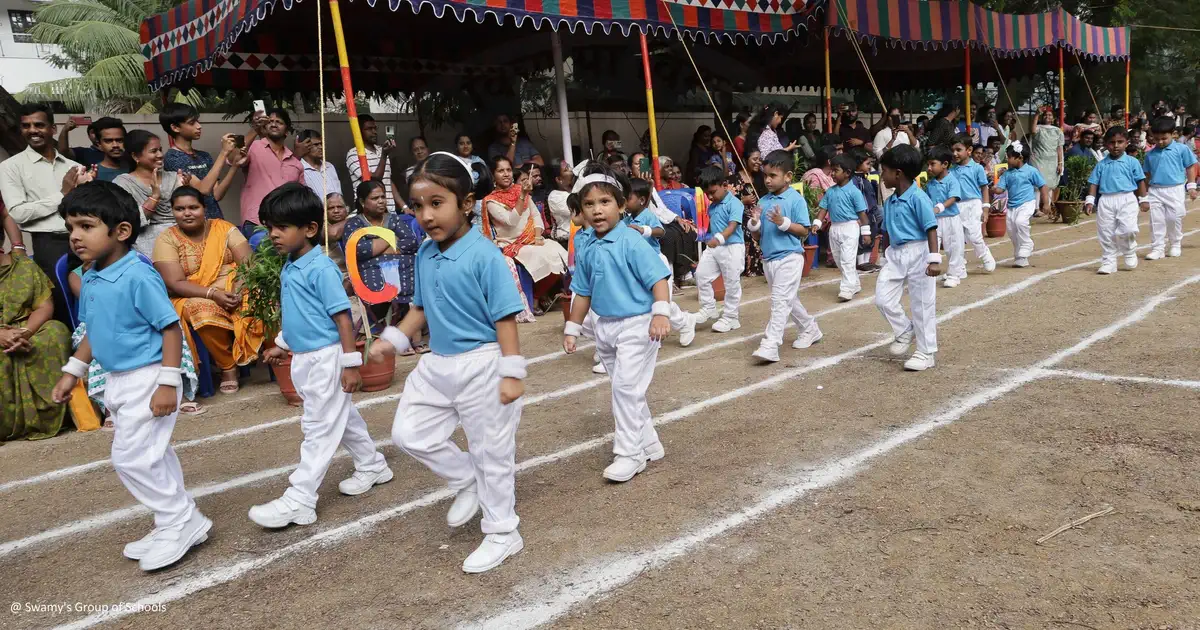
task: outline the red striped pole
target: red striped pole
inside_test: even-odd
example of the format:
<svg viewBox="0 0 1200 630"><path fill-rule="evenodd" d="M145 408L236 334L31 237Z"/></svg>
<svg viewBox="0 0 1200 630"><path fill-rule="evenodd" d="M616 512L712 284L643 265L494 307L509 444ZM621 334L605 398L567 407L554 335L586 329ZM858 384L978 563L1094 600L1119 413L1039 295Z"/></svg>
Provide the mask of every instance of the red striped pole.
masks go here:
<svg viewBox="0 0 1200 630"><path fill-rule="evenodd" d="M329 0L343 87L345 95L348 116L355 148L360 164L363 181L369 181L371 177L371 172L368 166L364 144L357 118L357 112L352 85L338 0ZM324 95L320 95L323 104Z"/></svg>

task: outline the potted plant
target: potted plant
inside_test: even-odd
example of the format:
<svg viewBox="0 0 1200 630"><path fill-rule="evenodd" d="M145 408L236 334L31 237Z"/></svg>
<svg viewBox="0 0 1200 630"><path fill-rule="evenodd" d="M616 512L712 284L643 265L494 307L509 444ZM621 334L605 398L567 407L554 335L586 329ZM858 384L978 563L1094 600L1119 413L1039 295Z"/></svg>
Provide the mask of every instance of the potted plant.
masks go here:
<svg viewBox="0 0 1200 630"><path fill-rule="evenodd" d="M272 242L264 238L251 256L248 262L238 267L238 278L247 293L246 308L242 314L262 321L264 326L265 346L269 347L281 329L281 306L280 302L281 286L280 278L284 261L276 251ZM299 406L303 401L296 391L290 376L290 365L291 359L290 355L280 365L271 367L282 394L290 405Z"/></svg>
<svg viewBox="0 0 1200 630"><path fill-rule="evenodd" d="M805 259L805 263L802 273L802 277L808 277L815 266L819 247L819 239L815 231L811 231L803 246ZM803 192L810 216L810 225L819 213L819 203L824 194L824 190L814 186L805 186Z"/></svg>
<svg viewBox="0 0 1200 630"><path fill-rule="evenodd" d="M1064 172L1065 182L1058 190L1058 199L1055 204L1058 213L1066 224L1073 225L1079 221L1084 198L1089 185L1088 179L1097 162L1094 158L1083 156L1074 156L1067 159L1064 164Z"/></svg>

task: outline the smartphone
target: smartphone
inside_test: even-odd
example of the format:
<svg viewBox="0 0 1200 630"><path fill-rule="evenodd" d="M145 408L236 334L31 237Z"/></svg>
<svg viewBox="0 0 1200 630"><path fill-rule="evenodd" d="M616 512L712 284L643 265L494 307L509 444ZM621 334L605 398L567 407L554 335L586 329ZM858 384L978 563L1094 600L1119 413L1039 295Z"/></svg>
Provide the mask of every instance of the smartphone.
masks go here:
<svg viewBox="0 0 1200 630"><path fill-rule="evenodd" d="M517 122L513 122L511 128L513 132L515 132L519 133L519 125Z"/></svg>
<svg viewBox="0 0 1200 630"><path fill-rule="evenodd" d="M265 115L266 110L265 105L263 100L254 100L253 103L254 113L264 113Z"/></svg>
<svg viewBox="0 0 1200 630"><path fill-rule="evenodd" d="M643 174L647 174L651 172L651 163L650 158L644 157L639 160L639 169Z"/></svg>
<svg viewBox="0 0 1200 630"><path fill-rule="evenodd" d="M245 147L245 136L240 134L234 136L234 141L237 148L241 149Z"/></svg>
<svg viewBox="0 0 1200 630"><path fill-rule="evenodd" d="M395 133L395 125L387 125L385 128L385 135L390 139L394 139L396 134Z"/></svg>
<svg viewBox="0 0 1200 630"><path fill-rule="evenodd" d="M90 116L71 116L71 120L79 127L84 127L90 125L93 121Z"/></svg>

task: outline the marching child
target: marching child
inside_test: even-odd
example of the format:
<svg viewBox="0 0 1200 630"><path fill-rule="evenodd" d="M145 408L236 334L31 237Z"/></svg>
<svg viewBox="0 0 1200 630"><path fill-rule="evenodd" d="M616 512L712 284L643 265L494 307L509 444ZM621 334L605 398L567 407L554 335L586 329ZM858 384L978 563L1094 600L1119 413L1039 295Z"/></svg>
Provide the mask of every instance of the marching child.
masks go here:
<svg viewBox="0 0 1200 630"><path fill-rule="evenodd" d="M671 266L667 258L662 253L659 241L666 233L664 226L649 206L653 189L648 181L634 178L630 182L630 191L626 203L626 209L631 219L629 225L640 232L669 270ZM695 319L691 314L683 311L673 300L673 294L669 301L670 313L669 317L672 330L680 333L679 343L681 347L687 347L694 341L696 324ZM674 285L673 273L670 288Z"/></svg>
<svg viewBox="0 0 1200 630"><path fill-rule="evenodd" d="M569 268L573 276L575 272L575 261L579 252L583 251L594 239L594 231L590 226L579 202L578 194L569 194L566 203L572 214L572 223L579 228L575 232L571 242L571 248L569 254ZM590 310L582 323L582 336L595 341L595 322L597 317L594 311ZM600 358L599 352L595 351L592 358L593 363L592 372L596 374L607 374L607 370ZM574 297L572 293L571 304L574 305Z"/></svg>
<svg viewBox="0 0 1200 630"><path fill-rule="evenodd" d="M1043 208L1050 208L1049 193L1045 182L1039 171L1028 163L1030 159L1030 149L1026 143L1018 140L1010 144L1006 152L1007 168L996 183L994 192L1007 191L1007 231L1014 248L1014 267L1021 268L1028 267L1034 244L1030 232L1030 221L1038 206L1039 196Z"/></svg>
<svg viewBox="0 0 1200 630"><path fill-rule="evenodd" d="M1167 117L1160 117L1153 122L1151 128L1155 145L1145 156L1145 171L1149 181L1150 222L1152 243L1150 252L1145 258L1152 261L1167 256L1176 257L1181 256L1182 220L1185 213L1187 196L1195 200L1200 193L1197 189L1195 169L1191 168L1198 163L1194 153L1187 145L1173 141L1174 120Z"/></svg>
<svg viewBox="0 0 1200 630"><path fill-rule="evenodd" d="M1128 143L1127 131L1121 127L1112 127L1104 135L1108 155L1096 164L1088 180L1090 186L1085 202L1085 212L1095 209L1098 235L1102 251L1101 265L1097 273L1107 275L1117 272L1117 255L1123 256L1126 269L1134 269L1138 265L1136 237L1138 233L1138 208L1147 213L1150 209L1144 169L1137 159L1125 153ZM1096 194L1101 194L1098 204Z"/></svg>
<svg viewBox="0 0 1200 630"><path fill-rule="evenodd" d="M829 223L829 239L834 259L841 272L838 299L843 302L851 300L861 289L857 268L857 255L859 243L869 244L871 236L870 220L867 214L867 204L862 192L851 182L858 165L851 156L843 154L831 159L833 179L836 185L827 189L820 202L820 212L812 225L814 230L820 230L822 225Z"/></svg>
<svg viewBox="0 0 1200 630"><path fill-rule="evenodd" d="M805 263L803 240L809 234L809 212L804 196L792 187L794 162L791 153L781 150L770 152L763 162L762 169L768 194L761 197L747 226L751 232L759 233L765 275L771 292L771 312L764 338L752 356L771 364L780 360L779 347L783 341L784 331L789 315L796 324L799 334L792 347L796 349L808 348L824 336L814 318L804 308L798 296ZM767 212L766 221L762 220L763 209Z"/></svg>
<svg viewBox="0 0 1200 630"><path fill-rule="evenodd" d="M582 177L579 195L584 212L595 231L594 239L576 258L576 272L571 283L575 298L570 318L564 329L564 351L575 352L583 321L589 309L594 309L598 317L595 325L596 347L612 381L612 405L615 422L614 459L602 475L613 482L626 482L645 469L648 461L656 461L664 457L664 449L655 430L646 395L652 379L661 340L669 333L669 271L640 234L621 221L621 211L626 201L620 182L609 174L598 174ZM723 177L715 187L723 186Z"/></svg>
<svg viewBox="0 0 1200 630"><path fill-rule="evenodd" d="M969 137L958 137L952 145L954 164L950 172L958 179L960 196L956 206L960 213L965 241L973 246L974 252L986 272L991 273L996 269L996 261L984 239L982 231L983 211L991 209L989 178L984 169L974 157ZM965 250L962 273L965 279ZM979 148L975 147L974 152L979 152Z"/></svg>
<svg viewBox="0 0 1200 630"><path fill-rule="evenodd" d="M482 507L484 540L462 565L464 573L487 572L524 548L515 507L515 437L522 410L526 361L520 353L516 316L524 307L502 254L472 223L474 200L470 163L449 153L437 152L415 166L409 190L411 208L429 237L417 253L416 286L412 308L397 327L387 327L372 352L373 359L411 346L410 338L428 324L432 352L422 357L407 379L395 418L391 437L396 445L448 482L457 495L446 517L451 528L469 523ZM468 452L463 452L450 437L461 422L468 442Z"/></svg>
<svg viewBox="0 0 1200 630"><path fill-rule="evenodd" d="M949 259L943 282L943 287L950 288L957 287L966 276L965 255L963 241L964 232L958 206L961 195L959 180L950 173L952 151L942 146L935 146L929 150L927 161L927 170L929 177L925 191L935 205L935 216L938 221L938 233L942 247Z"/></svg>
<svg viewBox="0 0 1200 630"><path fill-rule="evenodd" d="M721 167L709 166L700 171L699 186L712 203L708 210L710 238L698 262L695 273L700 309L694 316L697 325L718 316L713 284L717 277L723 278L725 291L724 310L711 328L712 332L724 333L740 328L739 309L741 294L740 276L745 266L745 247L741 223L745 208L738 196L732 193L728 178Z"/></svg>
<svg viewBox="0 0 1200 630"><path fill-rule="evenodd" d="M941 274L941 256L938 250L937 222L932 201L914 182L921 172L922 158L919 150L908 145L900 145L889 150L881 157L882 183L896 192L885 202L885 223L890 242L876 285L875 303L891 326L895 336L889 350L893 356L904 356L915 337L917 349L904 365L905 370L921 371L934 367L937 348L936 325L935 278ZM905 287L909 293L912 319L905 315L901 300Z"/></svg>
<svg viewBox="0 0 1200 630"><path fill-rule="evenodd" d="M264 360L276 366L291 353L291 378L303 401L302 431L304 435L299 465L289 478L290 485L280 498L250 508L248 518L264 528L282 528L291 524L306 525L316 522L317 491L340 444L353 458L355 473L338 484L341 493L352 496L363 494L374 486L392 480L393 474L368 432L367 426L350 397L360 387L362 356L356 349L349 303L338 266L319 247L325 212L323 200L302 184L287 183L268 194L261 204L260 217L278 254L285 258L281 278L281 330L275 339L275 346L264 353Z"/></svg>
<svg viewBox="0 0 1200 630"><path fill-rule="evenodd" d="M115 421L112 450L112 465L125 488L154 515L154 529L146 536L125 546L123 556L138 561L143 572L161 569L177 562L194 546L205 541L213 523L201 513L185 487L180 463L170 443L183 390L181 380L182 330L160 274L131 251L144 219L136 201L121 188L109 182L91 182L79 186L65 196L59 210L67 225L72 251L90 268L84 275L78 314L87 331L53 391L55 402L66 403L78 380L86 376L93 357L107 373L103 405Z"/></svg>

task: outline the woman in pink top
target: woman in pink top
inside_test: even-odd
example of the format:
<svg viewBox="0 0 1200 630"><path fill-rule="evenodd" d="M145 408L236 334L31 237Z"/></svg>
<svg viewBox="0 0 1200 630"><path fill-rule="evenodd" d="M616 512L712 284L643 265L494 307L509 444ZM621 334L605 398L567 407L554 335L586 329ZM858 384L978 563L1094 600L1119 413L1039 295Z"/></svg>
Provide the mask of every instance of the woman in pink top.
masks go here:
<svg viewBox="0 0 1200 630"><path fill-rule="evenodd" d="M285 183L292 182L303 183L303 164L284 143L291 129L290 118L286 110L275 108L268 111L264 117L256 118L254 133L264 136L252 141L247 148L246 156L241 163L246 178L241 194L241 217L244 223L259 224L259 206L267 194Z"/></svg>

